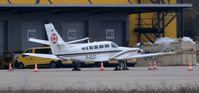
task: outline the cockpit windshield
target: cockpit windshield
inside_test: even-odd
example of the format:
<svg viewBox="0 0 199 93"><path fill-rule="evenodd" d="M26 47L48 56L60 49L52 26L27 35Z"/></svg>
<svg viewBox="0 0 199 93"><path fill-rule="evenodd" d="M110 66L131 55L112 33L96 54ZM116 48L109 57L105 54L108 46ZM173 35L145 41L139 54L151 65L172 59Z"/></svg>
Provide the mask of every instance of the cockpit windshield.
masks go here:
<svg viewBox="0 0 199 93"><path fill-rule="evenodd" d="M119 46L115 45L117 44L111 43L111 45L113 48L117 48Z"/></svg>

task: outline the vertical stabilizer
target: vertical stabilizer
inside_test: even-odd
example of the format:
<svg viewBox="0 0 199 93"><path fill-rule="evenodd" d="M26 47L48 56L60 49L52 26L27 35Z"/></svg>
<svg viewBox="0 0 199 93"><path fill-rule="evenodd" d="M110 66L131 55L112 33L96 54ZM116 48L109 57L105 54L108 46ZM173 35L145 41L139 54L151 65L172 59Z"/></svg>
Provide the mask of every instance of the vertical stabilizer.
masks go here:
<svg viewBox="0 0 199 93"><path fill-rule="evenodd" d="M52 23L48 23L50 24L45 24L45 27L48 39L49 40L51 49L53 54L56 55L61 54L65 54L63 52L65 51L63 51L65 47L65 43L61 37L56 30Z"/></svg>

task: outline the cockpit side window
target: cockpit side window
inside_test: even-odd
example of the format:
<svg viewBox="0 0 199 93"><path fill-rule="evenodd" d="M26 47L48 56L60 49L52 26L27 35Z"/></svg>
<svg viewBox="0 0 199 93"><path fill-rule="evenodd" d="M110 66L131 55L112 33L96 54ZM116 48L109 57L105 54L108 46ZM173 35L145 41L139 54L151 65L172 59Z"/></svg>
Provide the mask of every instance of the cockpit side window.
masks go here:
<svg viewBox="0 0 199 93"><path fill-rule="evenodd" d="M109 44L105 44L105 48L107 48L111 46Z"/></svg>

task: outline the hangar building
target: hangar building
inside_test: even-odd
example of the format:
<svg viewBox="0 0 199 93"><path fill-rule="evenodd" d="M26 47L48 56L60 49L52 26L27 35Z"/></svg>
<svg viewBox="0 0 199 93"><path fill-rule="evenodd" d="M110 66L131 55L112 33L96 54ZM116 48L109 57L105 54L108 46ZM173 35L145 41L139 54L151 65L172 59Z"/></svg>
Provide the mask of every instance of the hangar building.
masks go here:
<svg viewBox="0 0 199 93"><path fill-rule="evenodd" d="M175 37L177 36L177 15L181 13L180 20L181 18L180 26L182 27L181 31L181 35L183 35L183 9L188 8L192 6L191 4L183 4L183 2L178 2L175 0L1 0L0 3L0 52L6 49L10 49L16 52L20 52L30 47L42 46L42 45L30 42L27 40L30 38L47 39L46 32L45 34L44 24L48 22L52 22L65 41L69 41L86 37L90 37L92 41L96 41L107 40L113 41L119 45L126 46L134 46L138 42L148 41L153 42L155 38L164 36Z"/></svg>

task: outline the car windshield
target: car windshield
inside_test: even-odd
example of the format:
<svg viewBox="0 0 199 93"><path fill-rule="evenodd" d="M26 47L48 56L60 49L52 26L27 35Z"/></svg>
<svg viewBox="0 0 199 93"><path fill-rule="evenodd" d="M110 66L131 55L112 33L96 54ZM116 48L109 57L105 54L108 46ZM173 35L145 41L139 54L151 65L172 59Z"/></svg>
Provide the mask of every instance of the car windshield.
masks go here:
<svg viewBox="0 0 199 93"><path fill-rule="evenodd" d="M32 53L32 49L29 49L24 52L26 53Z"/></svg>

